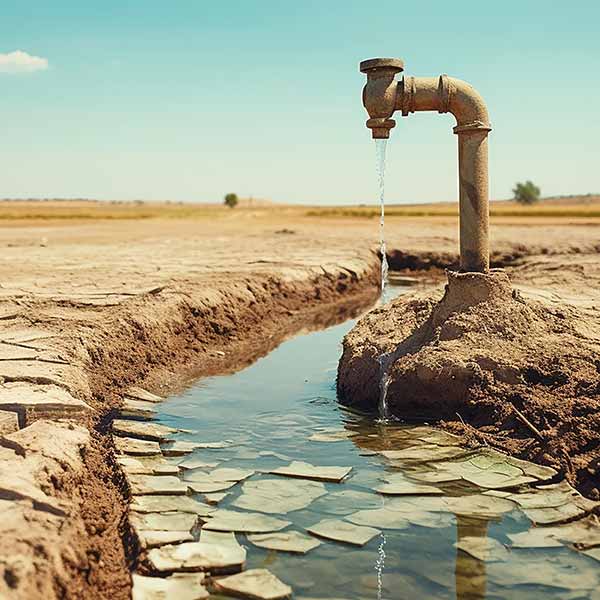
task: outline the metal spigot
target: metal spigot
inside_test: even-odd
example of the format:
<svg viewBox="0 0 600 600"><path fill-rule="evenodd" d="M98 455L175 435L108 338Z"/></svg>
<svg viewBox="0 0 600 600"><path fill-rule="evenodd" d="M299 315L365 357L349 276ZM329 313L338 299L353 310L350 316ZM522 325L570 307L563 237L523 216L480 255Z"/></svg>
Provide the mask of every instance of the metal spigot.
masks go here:
<svg viewBox="0 0 600 600"><path fill-rule="evenodd" d="M360 62L360 71L367 75L367 82L363 89L363 104L370 116L365 125L372 130L372 138L377 139L388 139L390 130L395 126L395 122L391 117L395 109L398 83L395 79L395 75L404 71L404 63L401 59L393 58L376 58Z"/></svg>

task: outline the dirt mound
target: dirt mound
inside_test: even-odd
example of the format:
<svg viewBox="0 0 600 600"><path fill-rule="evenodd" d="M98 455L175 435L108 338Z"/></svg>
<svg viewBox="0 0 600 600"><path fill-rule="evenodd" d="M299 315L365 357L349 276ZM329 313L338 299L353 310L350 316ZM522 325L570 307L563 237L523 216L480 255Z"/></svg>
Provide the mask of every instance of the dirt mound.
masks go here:
<svg viewBox="0 0 600 600"><path fill-rule="evenodd" d="M506 273L494 271L489 274L450 273L444 296L406 296L368 314L344 339L344 352L338 369L338 394L342 403L366 410L374 410L380 401L381 383L388 374L387 402L390 415L407 420L444 421L445 425L524 457L560 468L573 483L590 496L600 498L600 348L596 338L587 336L576 308L526 300L513 290Z"/></svg>

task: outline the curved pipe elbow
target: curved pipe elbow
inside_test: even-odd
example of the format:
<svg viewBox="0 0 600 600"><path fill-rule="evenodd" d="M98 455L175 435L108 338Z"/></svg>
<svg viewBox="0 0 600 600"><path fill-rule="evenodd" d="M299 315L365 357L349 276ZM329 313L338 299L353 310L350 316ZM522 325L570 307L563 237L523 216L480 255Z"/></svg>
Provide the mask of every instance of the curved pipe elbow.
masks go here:
<svg viewBox="0 0 600 600"><path fill-rule="evenodd" d="M459 79L442 75L438 77L406 77L399 83L396 101L396 109L402 111L403 117L413 112L428 111L436 111L442 113L450 112L455 116L457 124L456 133L469 129L490 130L488 110L482 97L473 86Z"/></svg>
<svg viewBox="0 0 600 600"><path fill-rule="evenodd" d="M450 87L449 111L455 116L458 128L469 126L477 125L481 128L486 128L490 129L489 117L486 105L480 93L471 85L461 80L448 77L447 80Z"/></svg>

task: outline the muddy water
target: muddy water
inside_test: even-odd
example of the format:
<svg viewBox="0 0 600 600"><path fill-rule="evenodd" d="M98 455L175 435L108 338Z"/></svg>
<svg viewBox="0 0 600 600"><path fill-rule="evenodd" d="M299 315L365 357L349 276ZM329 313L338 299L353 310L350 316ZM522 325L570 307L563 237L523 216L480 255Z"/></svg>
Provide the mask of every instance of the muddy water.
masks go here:
<svg viewBox="0 0 600 600"><path fill-rule="evenodd" d="M248 549L247 568L267 568L294 589L294 597L339 599L502 598L594 598L600 563L563 546L548 548L510 548L510 536L528 530L532 523L516 504L490 506L488 514L446 509L438 496L383 496L373 491L382 484L381 477L408 473L408 480L417 484L439 486L445 498L459 498L483 491L470 484L426 483L410 477L435 470L421 460L392 461L380 452L407 448L429 439L422 428L406 427L397 423L378 423L376 418L348 413L336 403L335 378L342 336L354 325L352 321L315 333L300 335L288 341L250 367L233 375L204 379L183 394L160 404L160 422L190 431L177 435L178 439L205 442L227 441L227 448L195 450L192 456L223 467L238 467L258 471L248 481L276 477L262 473L297 460L321 466L353 467L351 473L342 483L324 483L327 493L302 509L272 516L290 520L289 530L304 531L321 520L351 518L357 511L399 508L403 517L395 522L370 523L379 532L362 547L326 540L305 555L265 550L251 544L242 533L236 539ZM484 562L456 548L457 541L472 541L496 540ZM230 489L218 508L230 508L243 489L243 482Z"/></svg>

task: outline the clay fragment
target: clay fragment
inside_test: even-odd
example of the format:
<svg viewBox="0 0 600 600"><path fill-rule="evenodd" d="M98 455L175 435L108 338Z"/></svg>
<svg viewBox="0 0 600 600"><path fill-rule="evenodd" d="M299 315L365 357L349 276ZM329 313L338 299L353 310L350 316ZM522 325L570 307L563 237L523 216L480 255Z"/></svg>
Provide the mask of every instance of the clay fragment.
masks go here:
<svg viewBox="0 0 600 600"><path fill-rule="evenodd" d="M320 482L305 480L270 479L266 480L249 481L243 484L243 494L233 502L233 506L247 510L268 513L277 513L282 514L308 507L316 499L327 493L324 485Z"/></svg>
<svg viewBox="0 0 600 600"><path fill-rule="evenodd" d="M545 552L544 556L531 556L526 560L507 560L494 563L493 576L496 583L511 589L515 586L524 585L532 585L569 590L596 590L600 584L600 579L597 568L582 568L582 564L574 565L573 560L577 555L551 554ZM516 558L517 553L511 553L511 557Z"/></svg>
<svg viewBox="0 0 600 600"><path fill-rule="evenodd" d="M289 531L287 532L279 532L264 534L249 535L248 540L256 546L272 550L303 554L317 547L322 543L317 540L305 535L297 531Z"/></svg>
<svg viewBox="0 0 600 600"><path fill-rule="evenodd" d="M405 462L424 462L440 460L444 460L464 455L465 451L458 447L454 446L445 447L434 444L421 444L398 450L384 450L379 453L392 462L397 462L401 464Z"/></svg>
<svg viewBox="0 0 600 600"><path fill-rule="evenodd" d="M40 419L75 419L84 417L91 412L91 408L83 401L73 396L70 392L56 384L37 384L21 381L10 381L11 378L22 377L26 375L24 361L11 361L10 365L14 365L14 374L0 372L0 377L5 377L6 381L0 387L0 410L19 413L20 426L25 427ZM42 378L41 365L36 361L31 361L30 369L33 377ZM9 364L0 362L6 371ZM57 381L62 380L62 378L56 378Z"/></svg>
<svg viewBox="0 0 600 600"><path fill-rule="evenodd" d="M595 560L600 562L600 547L596 548L593 548L588 550L582 551L582 555L583 554Z"/></svg>
<svg viewBox="0 0 600 600"><path fill-rule="evenodd" d="M229 495L227 492L224 493L219 492L215 493L204 493L203 496L208 505L216 505Z"/></svg>
<svg viewBox="0 0 600 600"><path fill-rule="evenodd" d="M442 490L433 486L416 484L405 479L403 475L399 476L389 476L384 478L386 483L378 486L373 490L383 495L441 495L443 494Z"/></svg>
<svg viewBox="0 0 600 600"><path fill-rule="evenodd" d="M357 525L376 527L382 529L404 529L408 528L410 524L406 516L399 512L384 508L358 511L346 517L347 520Z"/></svg>
<svg viewBox="0 0 600 600"><path fill-rule="evenodd" d="M199 447L195 443L191 442L179 441L171 442L162 445L161 450L165 456L182 456L191 453Z"/></svg>
<svg viewBox="0 0 600 600"><path fill-rule="evenodd" d="M508 552L505 546L496 540L491 538L485 537L465 536L453 545L478 560L491 562L501 560L505 560L508 556Z"/></svg>
<svg viewBox="0 0 600 600"><path fill-rule="evenodd" d="M212 580L212 587L213 591L220 592L254 600L284 600L291 597L292 593L292 588L284 583L266 569L252 569L239 574L214 580Z"/></svg>
<svg viewBox="0 0 600 600"><path fill-rule="evenodd" d="M189 488L176 477L170 476L158 476L136 475L131 475L128 479L133 495L154 494L178 495L177 494L185 495Z"/></svg>
<svg viewBox="0 0 600 600"><path fill-rule="evenodd" d="M113 439L116 449L121 453L133 456L152 456L161 455L161 448L157 442L153 441L142 440L124 437L115 436Z"/></svg>
<svg viewBox="0 0 600 600"><path fill-rule="evenodd" d="M234 572L241 570L245 564L246 552L244 548L228 544L219 545L200 541L201 542L191 542L175 545L169 545L150 550L148 554L148 559L153 568L160 572L191 571L211 571L211 573Z"/></svg>
<svg viewBox="0 0 600 600"><path fill-rule="evenodd" d="M516 504L508 499L478 494L474 495L449 497L444 498L449 511L462 516L485 519L497 518L508 512L510 512L516 508Z"/></svg>
<svg viewBox="0 0 600 600"><path fill-rule="evenodd" d="M166 512L162 513L132 513L131 522L135 529L145 530L162 531L178 530L183 531L191 531L197 523L197 515L192 513L180 512Z"/></svg>
<svg viewBox="0 0 600 600"><path fill-rule="evenodd" d="M207 473L196 471L190 473L186 473L186 482L192 491L199 493L206 493L217 492L229 489L241 481L255 474L253 470L230 468L219 468Z"/></svg>
<svg viewBox="0 0 600 600"><path fill-rule="evenodd" d="M161 530L150 530L136 529L135 531L141 547L146 549L157 548L166 545L176 544L193 541L193 537L189 531L185 530L178 531L174 530L165 531Z"/></svg>
<svg viewBox="0 0 600 600"><path fill-rule="evenodd" d="M547 467L540 467L526 461L520 461L491 449L482 449L458 459L434 464L437 470L450 475L457 479L462 479L477 486L490 489L501 489L512 488L535 482L542 476L549 476L555 471Z"/></svg>
<svg viewBox="0 0 600 600"><path fill-rule="evenodd" d="M176 465L169 463L161 458L138 458L131 456L117 456L117 463L123 468L127 475L141 474L150 475L177 475L179 471Z"/></svg>
<svg viewBox="0 0 600 600"><path fill-rule="evenodd" d="M148 440L159 442L166 440L168 436L178 432L178 430L167 426L146 421L139 421L123 419L115 419L112 425L112 429L115 434L137 439Z"/></svg>
<svg viewBox="0 0 600 600"><path fill-rule="evenodd" d="M217 467L219 463L207 462L201 459L190 457L185 459L178 463L178 467L184 470L207 469L212 469Z"/></svg>
<svg viewBox="0 0 600 600"><path fill-rule="evenodd" d="M511 499L519 505L526 515L534 524L547 525L559 523L583 516L598 507L600 503L585 498L566 481L562 481L556 484L540 486L528 492L509 495Z"/></svg>
<svg viewBox="0 0 600 600"><path fill-rule="evenodd" d="M358 546L363 546L374 537L380 533L378 530L371 527L360 526L340 520L332 519L326 519L308 528L308 532L319 537L347 543Z"/></svg>
<svg viewBox="0 0 600 600"><path fill-rule="evenodd" d="M577 520L567 524L542 527L534 527L527 531L515 534L507 534L514 548L543 548L558 547L564 545L575 545L582 550L589 549L600 545L600 528L595 517L591 516Z"/></svg>
<svg viewBox="0 0 600 600"><path fill-rule="evenodd" d="M248 533L267 533L280 530L292 524L288 521L257 513L239 512L222 509L217 509L210 517L209 521L204 524L203 529L218 531Z"/></svg>
<svg viewBox="0 0 600 600"><path fill-rule="evenodd" d="M129 508L133 512L141 513L170 512L174 511L188 513L200 516L207 516L217 509L197 501L187 496L179 495L174 496L156 495L141 495L133 497Z"/></svg>
<svg viewBox="0 0 600 600"><path fill-rule="evenodd" d="M200 535L200 541L213 544L222 545L224 544L238 546L236 547L241 547L237 541L236 537L234 532L229 532L213 531L205 529L202 529Z"/></svg>
<svg viewBox="0 0 600 600"><path fill-rule="evenodd" d="M278 475L317 480L317 481L340 482L350 473L352 467L315 466L305 462L297 461L292 461L289 465L280 467L269 472L269 473Z"/></svg>
<svg viewBox="0 0 600 600"><path fill-rule="evenodd" d="M324 430L322 431L318 431L310 435L308 439L312 441L327 443L335 442L344 441L350 438L354 435L351 431L335 429L331 429Z"/></svg>
<svg viewBox="0 0 600 600"><path fill-rule="evenodd" d="M132 590L132 600L164 600L170 598L178 600L202 600L209 597L209 593L204 586L204 574L188 573L175 574L165 578L157 577L148 577L133 573L132 578L133 587Z"/></svg>
<svg viewBox="0 0 600 600"><path fill-rule="evenodd" d="M125 395L135 399L149 402L154 403L158 403L163 401L164 399L161 397L151 393L139 387L133 386L126 390Z"/></svg>
<svg viewBox="0 0 600 600"><path fill-rule="evenodd" d="M136 400L131 398L125 398L122 406L119 411L119 416L126 418L134 417L135 418L143 418L150 419L156 416L157 411L153 403L140 400Z"/></svg>

